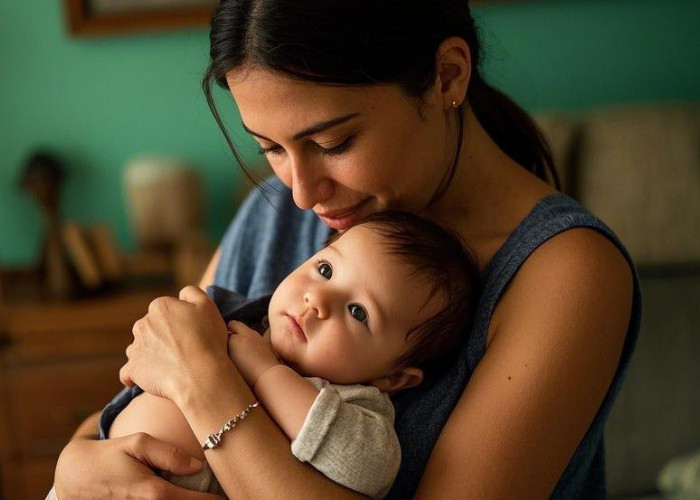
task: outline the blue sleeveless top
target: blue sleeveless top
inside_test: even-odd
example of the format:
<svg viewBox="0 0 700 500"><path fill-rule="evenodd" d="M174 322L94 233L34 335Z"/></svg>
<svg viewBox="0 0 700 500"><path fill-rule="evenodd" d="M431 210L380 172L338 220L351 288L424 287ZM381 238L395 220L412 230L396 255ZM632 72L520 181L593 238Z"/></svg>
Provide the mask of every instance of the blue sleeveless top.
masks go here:
<svg viewBox="0 0 700 500"><path fill-rule="evenodd" d="M402 447L402 465L396 480L387 498L396 499L411 498L417 487L433 447L472 373L485 352L488 328L494 308L507 285L530 254L548 239L568 229L579 227L591 228L600 232L616 245L634 270L630 257L611 230L572 199L562 194L554 194L540 201L520 224L490 261L483 275L483 289L472 330L455 364L437 380L427 380L418 387L400 392L393 399L396 409L396 428ZM245 201L222 241L220 262L215 277L215 284L253 298L270 294L285 276L323 246L331 231L310 211L301 211L294 205L290 191L273 177L267 181ZM589 499L606 498L603 444L604 424L620 386L637 337L641 314L641 296L638 279L635 272L632 315L619 365L607 394L595 418L556 486L551 498L569 499L582 498Z"/></svg>

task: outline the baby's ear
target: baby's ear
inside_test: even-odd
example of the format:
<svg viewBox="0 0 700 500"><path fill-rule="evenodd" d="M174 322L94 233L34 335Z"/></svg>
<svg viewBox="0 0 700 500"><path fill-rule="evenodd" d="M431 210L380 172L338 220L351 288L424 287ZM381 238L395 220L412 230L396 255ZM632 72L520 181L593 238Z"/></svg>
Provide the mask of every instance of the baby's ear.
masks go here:
<svg viewBox="0 0 700 500"><path fill-rule="evenodd" d="M396 371L389 375L370 381L369 384L377 387L380 391L389 393L390 394L419 385L423 379L423 372L421 369L412 367L406 367L395 370Z"/></svg>

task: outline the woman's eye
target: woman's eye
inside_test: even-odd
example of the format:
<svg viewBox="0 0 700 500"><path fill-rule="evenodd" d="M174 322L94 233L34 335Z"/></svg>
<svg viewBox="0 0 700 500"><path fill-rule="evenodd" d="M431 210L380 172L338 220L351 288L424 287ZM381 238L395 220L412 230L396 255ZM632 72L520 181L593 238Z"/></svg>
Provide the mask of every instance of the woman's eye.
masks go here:
<svg viewBox="0 0 700 500"><path fill-rule="evenodd" d="M367 313L363 306L356 304L348 304L348 310L351 316L355 319L366 325L368 324L368 320Z"/></svg>
<svg viewBox="0 0 700 500"><path fill-rule="evenodd" d="M330 156L339 155L343 153L348 150L351 145L354 137L350 136L341 143L331 148L325 148L319 145L318 147L322 154Z"/></svg>
<svg viewBox="0 0 700 500"><path fill-rule="evenodd" d="M261 155L275 155L283 153L284 149L279 145L274 145L276 146L264 147L260 147L257 152Z"/></svg>
<svg viewBox="0 0 700 500"><path fill-rule="evenodd" d="M324 277L325 279L330 280L332 276L333 272L331 265L328 262L324 261L320 261L317 265L317 269L320 275Z"/></svg>

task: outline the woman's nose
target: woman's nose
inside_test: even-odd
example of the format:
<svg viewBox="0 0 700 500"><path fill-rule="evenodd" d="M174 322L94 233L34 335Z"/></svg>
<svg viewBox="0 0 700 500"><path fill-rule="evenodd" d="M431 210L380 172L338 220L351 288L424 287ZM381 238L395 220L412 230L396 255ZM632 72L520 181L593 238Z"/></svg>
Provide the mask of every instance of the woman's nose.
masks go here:
<svg viewBox="0 0 700 500"><path fill-rule="evenodd" d="M312 311L318 319L327 319L330 314L330 306L329 297L323 292L317 289L309 290L303 295L303 300L308 310Z"/></svg>
<svg viewBox="0 0 700 500"><path fill-rule="evenodd" d="M319 165L314 165L312 161L308 161L303 164L297 160L292 160L291 170L292 182L292 194L295 204L302 209L311 209L317 204L327 200L333 195L333 181L328 177L324 171L323 166Z"/></svg>

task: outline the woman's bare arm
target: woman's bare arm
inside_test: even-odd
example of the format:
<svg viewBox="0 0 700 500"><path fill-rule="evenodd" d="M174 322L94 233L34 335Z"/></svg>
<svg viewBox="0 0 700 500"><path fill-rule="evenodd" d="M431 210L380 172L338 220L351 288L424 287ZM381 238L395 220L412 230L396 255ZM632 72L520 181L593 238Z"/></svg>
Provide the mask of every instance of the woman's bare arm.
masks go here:
<svg viewBox="0 0 700 500"><path fill-rule="evenodd" d="M140 495L144 498L193 499L219 498L208 494L186 491L176 487L155 475L149 466L183 475L194 473L201 469L202 464L175 447L157 441L142 434L114 440L97 441L100 411L86 418L78 428L67 445L62 451L57 463L54 480L58 498L86 499L113 498L130 494ZM203 287L212 283L219 255L218 249L212 259L201 281Z"/></svg>
<svg viewBox="0 0 700 500"><path fill-rule="evenodd" d="M214 282L215 273L220 259L221 251L220 246L215 252L206 268L198 286L203 289L210 285L212 285Z"/></svg>
<svg viewBox="0 0 700 500"><path fill-rule="evenodd" d="M192 474L202 466L180 450L142 434L103 441L96 440L99 416L97 412L83 422L61 454L56 470L55 483L58 497L77 499L126 498L131 495L141 498L188 500L218 498L208 494L183 490L174 486L153 473L151 467L168 470L176 474ZM226 435L220 448L207 452L207 458L231 498L307 498L311 495L331 498L365 498L330 481L310 466L301 463L291 454L289 440L261 409L256 409L242 425ZM214 376L197 393L200 398L189 420L190 424L199 428L198 439L202 441L253 399L252 393L234 371L226 376ZM212 284L219 253L217 250L200 283L202 287Z"/></svg>
<svg viewBox="0 0 700 500"><path fill-rule="evenodd" d="M312 467L297 460L291 453L289 439L265 413L258 416L252 415L239 427L225 436L221 447L206 453L208 461L222 484L232 498L307 498L311 495L327 498L366 498L332 482ZM215 431L237 411L253 399L253 395L248 388L250 398L243 400L239 399L226 405L217 389L210 405L222 405L218 418L199 414L192 415L187 419L194 430L195 425L201 428L198 437L202 442L208 434ZM213 284L216 269L221 251L219 247L210 262L200 282L200 289ZM222 453L227 446L238 459L232 461ZM232 442L237 438L246 444ZM259 407L254 412L264 413ZM239 391L225 391L230 394ZM272 491L266 492L269 487Z"/></svg>
<svg viewBox="0 0 700 500"><path fill-rule="evenodd" d="M85 419L79 426L76 430L70 440L81 439L97 439L99 435L99 430L98 428L99 424L100 412L96 412Z"/></svg>
<svg viewBox="0 0 700 500"><path fill-rule="evenodd" d="M271 420L261 406L251 412L246 419L231 431L226 433L219 447L205 452L206 458L226 492L232 498L255 499L286 498L366 498L331 481L312 467L295 459L290 450L290 441L275 423ZM224 382L227 390L221 390L218 384L202 385L178 403L201 443L207 435L219 429L221 425L255 399L253 394L232 365L217 369L218 373L211 373L206 380Z"/></svg>
<svg viewBox="0 0 700 500"><path fill-rule="evenodd" d="M98 429L101 412L98 411L85 419L79 426L71 438L71 441L77 439L98 439L99 431ZM208 265L200 281L199 287L203 289L207 286L213 284L216 269L220 256L220 248L217 248Z"/></svg>
<svg viewBox="0 0 700 500"><path fill-rule="evenodd" d="M221 497L213 495L181 489L162 479L153 472L153 468L169 471L177 475L185 475L195 473L201 469L202 464L174 446L158 441L143 433L117 439L99 440L89 438L87 432L93 429L94 416L91 416L80 428L81 432L76 434L73 439L63 450L58 460L55 477L55 487L58 499L80 499L91 500L113 498L139 498L193 500L213 500Z"/></svg>
<svg viewBox="0 0 700 500"><path fill-rule="evenodd" d="M229 357L227 328L213 302L198 287L185 287L178 298L160 297L150 304L148 313L133 326L134 340L126 350L128 362L120 370L120 378L124 384L137 384L148 393L171 399L182 412L199 442L204 443L208 435L215 432L255 400L253 393ZM232 430L224 434L221 445L204 453L226 494L236 498L355 498L359 496L328 479L310 466L298 461L291 452L289 440L261 407L252 411L248 417Z"/></svg>
<svg viewBox="0 0 700 500"><path fill-rule="evenodd" d="M522 267L497 306L490 329L486 354L474 373L437 443L421 482L417 498L544 498L548 497L588 428L606 393L618 364L630 316L632 297L632 278L630 268L619 252L610 242L591 230L577 229L560 234L538 249Z"/></svg>
<svg viewBox="0 0 700 500"><path fill-rule="evenodd" d="M243 424L227 434L220 448L206 452L206 457L221 483L231 498L308 498L312 496L323 498L361 498L365 497L332 482L312 467L297 460L291 453L289 439L262 409L258 407ZM229 396L238 396L227 402L216 386L210 400L193 405L197 408L208 408L213 411L215 406L221 408L216 416L206 412L194 411L188 418L190 425L199 429L198 438L202 443L207 435L215 430L255 398L248 387L243 383L247 398L240 398L240 391L235 390L225 391ZM200 289L212 284L221 253L220 247L215 253L200 282ZM202 399L206 398L206 392L202 391L197 394ZM230 449L233 460L224 452ZM238 374L228 375L240 379Z"/></svg>

